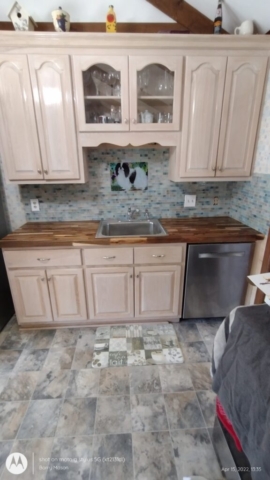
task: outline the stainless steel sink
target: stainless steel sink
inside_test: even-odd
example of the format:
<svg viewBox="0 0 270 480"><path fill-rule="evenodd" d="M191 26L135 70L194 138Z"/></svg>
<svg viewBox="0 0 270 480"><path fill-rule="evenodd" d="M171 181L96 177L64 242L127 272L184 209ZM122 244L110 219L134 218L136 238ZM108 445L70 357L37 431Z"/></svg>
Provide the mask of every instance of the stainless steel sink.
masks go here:
<svg viewBox="0 0 270 480"><path fill-rule="evenodd" d="M132 220L128 221L106 220L101 221L96 234L96 238L113 237L129 237L152 236L166 236L167 232L166 231L161 224L158 219L150 219L148 220Z"/></svg>

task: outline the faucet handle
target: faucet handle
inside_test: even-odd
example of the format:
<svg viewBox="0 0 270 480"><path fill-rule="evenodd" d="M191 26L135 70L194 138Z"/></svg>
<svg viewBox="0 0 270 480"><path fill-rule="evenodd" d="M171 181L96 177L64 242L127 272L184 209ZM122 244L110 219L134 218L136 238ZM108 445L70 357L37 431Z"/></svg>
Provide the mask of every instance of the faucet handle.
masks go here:
<svg viewBox="0 0 270 480"><path fill-rule="evenodd" d="M150 213L148 209L145 210L145 215L147 219L150 219Z"/></svg>

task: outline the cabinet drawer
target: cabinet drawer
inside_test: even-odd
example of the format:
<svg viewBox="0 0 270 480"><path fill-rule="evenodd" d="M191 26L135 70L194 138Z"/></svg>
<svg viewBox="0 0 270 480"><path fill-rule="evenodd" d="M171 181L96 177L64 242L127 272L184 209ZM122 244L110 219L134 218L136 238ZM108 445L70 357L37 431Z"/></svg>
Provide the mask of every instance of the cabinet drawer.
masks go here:
<svg viewBox="0 0 270 480"><path fill-rule="evenodd" d="M76 266L81 265L81 255L79 249L65 249L55 250L45 249L43 250L31 250L9 251L5 251L4 254L5 261L7 268L33 267L68 266Z"/></svg>
<svg viewBox="0 0 270 480"><path fill-rule="evenodd" d="M138 247L134 248L134 252L135 264L150 264L181 263L185 261L186 244L181 244L176 246L164 246Z"/></svg>
<svg viewBox="0 0 270 480"><path fill-rule="evenodd" d="M84 261L86 265L113 265L111 264L122 265L133 264L133 248L117 248L107 248L85 249L84 252Z"/></svg>

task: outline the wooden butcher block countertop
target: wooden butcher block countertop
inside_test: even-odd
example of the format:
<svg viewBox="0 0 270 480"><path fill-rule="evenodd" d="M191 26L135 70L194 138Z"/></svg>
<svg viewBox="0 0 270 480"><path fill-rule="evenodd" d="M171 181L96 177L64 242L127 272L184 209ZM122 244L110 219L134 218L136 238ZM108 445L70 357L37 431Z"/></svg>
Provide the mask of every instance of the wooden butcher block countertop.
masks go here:
<svg viewBox="0 0 270 480"><path fill-rule="evenodd" d="M96 233L99 223L98 221L60 222L31 222L27 223L12 233L0 240L0 248L24 248L47 247L65 247L80 246L79 244L87 246L126 245L168 243L216 243L251 242L264 239L264 235L253 229L229 217L210 217L206 218L160 219L169 236L158 237L116 238L95 238Z"/></svg>

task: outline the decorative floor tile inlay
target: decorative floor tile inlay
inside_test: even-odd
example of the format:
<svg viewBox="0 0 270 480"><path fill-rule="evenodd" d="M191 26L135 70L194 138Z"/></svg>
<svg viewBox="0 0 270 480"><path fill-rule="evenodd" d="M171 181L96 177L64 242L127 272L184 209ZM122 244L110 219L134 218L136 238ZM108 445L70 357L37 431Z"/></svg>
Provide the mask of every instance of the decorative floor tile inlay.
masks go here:
<svg viewBox="0 0 270 480"><path fill-rule="evenodd" d="M119 367L128 366L138 366L160 364L178 364L184 361L175 331L172 325L169 324L155 325L130 325L106 327L97 328L94 348L94 352L92 364L93 368Z"/></svg>

